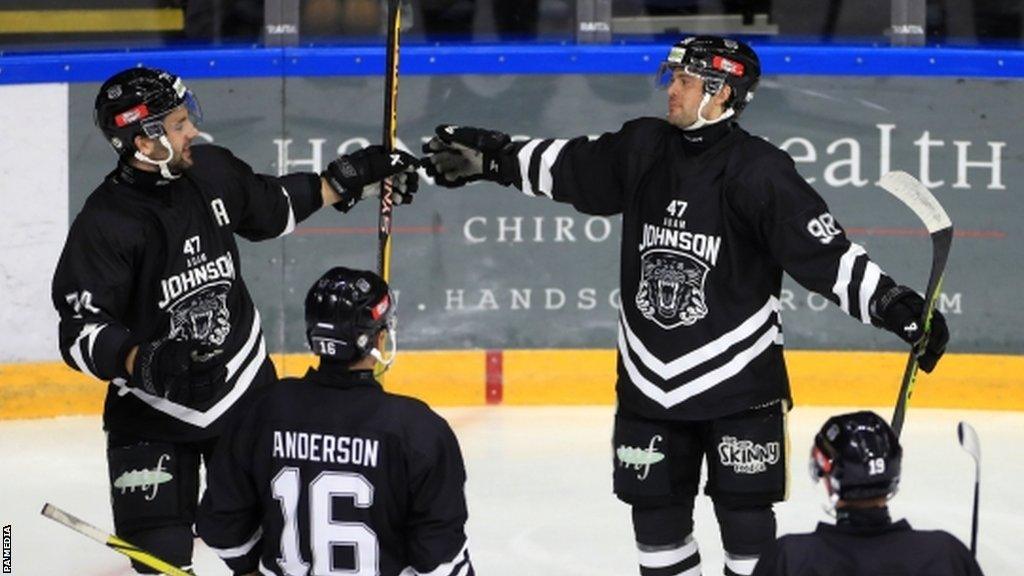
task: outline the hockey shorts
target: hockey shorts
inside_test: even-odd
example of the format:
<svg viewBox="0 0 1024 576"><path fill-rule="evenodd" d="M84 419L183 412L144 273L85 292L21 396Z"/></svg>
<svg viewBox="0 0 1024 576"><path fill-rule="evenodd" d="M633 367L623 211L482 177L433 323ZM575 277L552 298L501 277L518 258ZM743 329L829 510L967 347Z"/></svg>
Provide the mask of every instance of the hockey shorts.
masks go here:
<svg viewBox="0 0 1024 576"><path fill-rule="evenodd" d="M787 488L787 444L784 403L781 402L708 421L686 421L651 420L621 412L616 415L613 438L614 491L621 500L632 505L663 506L690 502L698 492L702 462L706 457L708 464L708 478L704 492L718 503L735 506L759 506L785 500Z"/></svg>
<svg viewBox="0 0 1024 576"><path fill-rule="evenodd" d="M114 524L117 535L177 565L187 565L191 559L193 536L192 529L198 504L200 459L208 459L212 454L216 438L196 443L173 443L148 441L110 432L107 441L107 454Z"/></svg>

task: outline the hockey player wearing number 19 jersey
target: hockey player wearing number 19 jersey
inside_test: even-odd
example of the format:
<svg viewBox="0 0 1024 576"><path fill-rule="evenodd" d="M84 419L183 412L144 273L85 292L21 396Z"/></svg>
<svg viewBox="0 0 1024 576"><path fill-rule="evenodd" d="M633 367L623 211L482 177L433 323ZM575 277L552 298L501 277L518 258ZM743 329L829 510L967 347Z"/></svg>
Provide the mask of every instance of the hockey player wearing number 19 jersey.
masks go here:
<svg viewBox="0 0 1024 576"><path fill-rule="evenodd" d="M757 55L742 42L703 35L674 45L659 75L667 85L668 119L640 118L596 139L538 139L512 143L503 132L444 125L424 148L435 183L452 187L482 179L516 187L526 194L569 204L585 214L622 216L617 382L618 405L613 439L616 495L631 506L642 575L700 574L700 557L692 533L693 500L697 493L702 459L708 460L707 494L713 499L726 555L725 574L751 574L760 546L775 536L773 505L786 494L785 420L791 397L784 360L779 296L784 272L863 323L887 328L912 343L924 332L917 322L925 302L917 293L892 281L845 233L821 197L801 178L788 154L742 129L735 120L753 96L761 72ZM921 367L930 372L943 352L948 335L942 314L937 314Z"/></svg>
<svg viewBox="0 0 1024 576"><path fill-rule="evenodd" d="M243 281L236 235L255 241L283 236L325 203L348 210L385 177L396 176L399 191L414 192L416 183L411 154L388 155L379 147L365 149L332 161L323 175L302 172L281 177L258 174L222 146L193 146L199 113L198 103L179 77L157 69L131 68L105 81L96 99L95 121L119 155L118 165L89 197L72 225L53 279L52 298L60 317L59 334L61 353L69 367L109 382L104 412L113 515L117 534L181 567L190 564L193 538L191 528L197 502L200 460L210 457L214 441L234 412L259 388L277 379L263 337L259 313Z"/></svg>

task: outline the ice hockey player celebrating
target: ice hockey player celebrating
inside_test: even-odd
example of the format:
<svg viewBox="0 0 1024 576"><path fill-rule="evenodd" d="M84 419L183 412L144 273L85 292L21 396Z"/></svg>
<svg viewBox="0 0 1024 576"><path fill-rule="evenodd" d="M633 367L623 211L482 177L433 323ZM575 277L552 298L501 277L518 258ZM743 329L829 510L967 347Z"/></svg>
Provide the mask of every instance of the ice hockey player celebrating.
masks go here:
<svg viewBox="0 0 1024 576"><path fill-rule="evenodd" d="M175 564L185 567L191 563L194 517L198 496L200 458L206 460L224 423L251 392L277 379L264 342L259 314L242 279L235 234L254 241L283 236L321 206L331 204L345 212L364 197L377 194L381 180L392 175L401 202L408 202L416 189L415 158L406 153L385 154L379 146L334 159L323 174L299 173L278 177L258 174L222 146L194 145L200 113L198 103L179 77L153 68L133 68L114 75L102 85L95 101L95 122L120 157L118 165L89 197L72 225L53 280L52 299L60 316L59 337L62 358L74 369L109 382L104 412L113 515L117 534ZM136 563L136 570L145 574L152 570Z"/></svg>
<svg viewBox="0 0 1024 576"><path fill-rule="evenodd" d="M766 548L754 571L754 576L874 576L884 574L926 574L930 576L981 576L981 569L967 548L947 531L914 531L906 520L891 522L886 502L896 493L900 479L902 450L893 431L881 417L872 412L863 411L835 416L827 421L816 435L810 458L810 471L814 481L822 480L836 514L836 525L820 523L814 533L784 536Z"/></svg>
<svg viewBox="0 0 1024 576"><path fill-rule="evenodd" d="M211 465L197 524L198 533L226 562L235 573L294 574L329 574L473 576L464 530L467 513L464 491L465 470L457 439L444 419L419 400L385 392L374 378L375 363L391 364L395 349L384 355L379 350L384 335L394 344L394 301L386 283L374 273L338 267L327 272L310 288L305 303L307 342L321 362L301 379L284 379L271 387L237 425L225 433Z"/></svg>
<svg viewBox="0 0 1024 576"><path fill-rule="evenodd" d="M897 284L870 259L862 247L850 241L822 198L807 184L786 152L742 129L736 121L753 96L761 73L757 55L743 42L701 35L674 44L658 76L667 84L668 118L640 118L598 138L542 139L514 142L501 132L443 124L424 148L436 184L454 187L482 179L515 186L528 196L547 197L593 215L622 214L616 421L614 431L615 493L631 507L641 575L700 574L700 556L693 535L693 507L704 457L708 460L707 494L712 498L726 554L725 574L750 575L762 545L775 537L774 504L786 495L784 415L792 401L784 362L779 298L784 271L858 320L891 330L907 342L916 342L924 334L918 320L925 304L919 293ZM942 315L937 313L920 367L931 372L942 353L949 335Z"/></svg>

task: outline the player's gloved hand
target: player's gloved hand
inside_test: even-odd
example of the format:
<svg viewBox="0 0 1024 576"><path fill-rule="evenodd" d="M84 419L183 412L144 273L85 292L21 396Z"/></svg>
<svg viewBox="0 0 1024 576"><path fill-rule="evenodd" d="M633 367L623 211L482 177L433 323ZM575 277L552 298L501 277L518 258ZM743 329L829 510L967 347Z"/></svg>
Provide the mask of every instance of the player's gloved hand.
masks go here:
<svg viewBox="0 0 1024 576"><path fill-rule="evenodd" d="M227 369L212 359L220 354L220 350L211 350L196 345L189 341L164 338L159 340L138 344L129 386L140 389L152 395L164 398L176 403L190 405L201 404L212 398Z"/></svg>
<svg viewBox="0 0 1024 576"><path fill-rule="evenodd" d="M921 322L921 317L925 307L924 298L908 286L895 285L873 299L870 306L870 314L877 324L894 333L911 345L917 344L924 334L924 327ZM928 339L918 360L919 367L926 372L931 372L945 351L949 336L948 327L941 311L934 310Z"/></svg>
<svg viewBox="0 0 1024 576"><path fill-rule="evenodd" d="M342 212L347 212L362 199L381 196L382 181L390 177L392 187L392 204L410 204L418 189L417 158L406 152L399 150L386 153L382 146L373 145L349 154L343 155L328 164L327 169L320 174L342 198L333 207Z"/></svg>
<svg viewBox="0 0 1024 576"><path fill-rule="evenodd" d="M521 178L515 146L508 135L501 132L477 128L448 125L440 125L435 129L436 135L421 148L427 155L424 161L427 174L434 178L438 185L451 188L458 187L479 180L486 180L508 185L519 182Z"/></svg>

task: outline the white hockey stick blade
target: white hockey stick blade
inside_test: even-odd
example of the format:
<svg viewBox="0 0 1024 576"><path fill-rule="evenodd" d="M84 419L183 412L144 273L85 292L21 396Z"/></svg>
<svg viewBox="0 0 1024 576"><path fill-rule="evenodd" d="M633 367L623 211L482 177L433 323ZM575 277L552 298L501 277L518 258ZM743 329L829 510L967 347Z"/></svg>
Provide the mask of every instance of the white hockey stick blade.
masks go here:
<svg viewBox="0 0 1024 576"><path fill-rule="evenodd" d="M972 425L964 421L960 421L957 428L958 438L961 445L973 458L977 464L980 464L981 454L980 442L976 432Z"/></svg>
<svg viewBox="0 0 1024 576"><path fill-rule="evenodd" d="M914 177L904 171L891 171L882 176L877 184L913 210L925 225L930 234L952 226L951 220L941 205L924 185Z"/></svg>
<svg viewBox="0 0 1024 576"><path fill-rule="evenodd" d="M46 502L41 512L42 515L68 527L102 544L106 544L110 535L82 520Z"/></svg>

